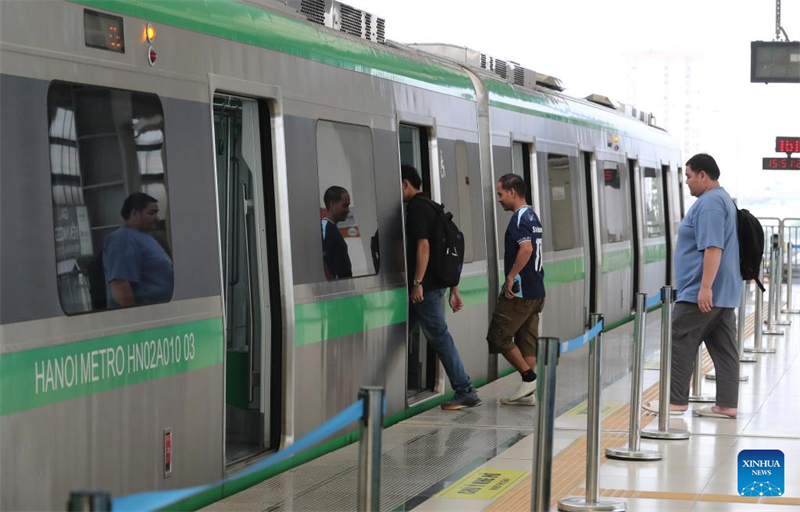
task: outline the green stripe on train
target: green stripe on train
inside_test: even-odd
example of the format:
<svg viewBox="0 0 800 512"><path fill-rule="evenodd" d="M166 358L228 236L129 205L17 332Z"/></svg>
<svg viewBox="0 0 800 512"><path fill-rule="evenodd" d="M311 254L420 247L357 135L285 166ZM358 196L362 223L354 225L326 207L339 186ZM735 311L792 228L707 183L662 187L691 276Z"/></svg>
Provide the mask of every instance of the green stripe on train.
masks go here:
<svg viewBox="0 0 800 512"><path fill-rule="evenodd" d="M300 57L344 69L394 81L457 97L474 100L475 95L471 80L465 73L451 67L409 59L398 51L335 35L315 25L255 6L230 0L183 1L148 0L127 1L121 0L70 0L76 3L121 14L133 16L155 23L159 23Z"/></svg>
<svg viewBox="0 0 800 512"><path fill-rule="evenodd" d="M0 415L10 414L118 388L212 366L222 364L222 318L210 319L69 343L0 355Z"/></svg>
<svg viewBox="0 0 800 512"><path fill-rule="evenodd" d="M632 264L632 253L631 249L622 249L622 250L603 252L602 257L602 273L604 274L628 268L630 268Z"/></svg>
<svg viewBox="0 0 800 512"><path fill-rule="evenodd" d="M666 258L667 247L665 243L662 243L644 247L644 258L645 264L651 263L667 259Z"/></svg>

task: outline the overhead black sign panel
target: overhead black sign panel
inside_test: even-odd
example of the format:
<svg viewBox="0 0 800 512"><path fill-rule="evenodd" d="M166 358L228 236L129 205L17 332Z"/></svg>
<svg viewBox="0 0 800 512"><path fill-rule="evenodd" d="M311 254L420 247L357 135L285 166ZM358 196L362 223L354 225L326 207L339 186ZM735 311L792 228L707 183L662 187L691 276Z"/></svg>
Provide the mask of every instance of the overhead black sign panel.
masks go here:
<svg viewBox="0 0 800 512"><path fill-rule="evenodd" d="M751 83L800 83L800 42L771 42L753 41L751 45Z"/></svg>

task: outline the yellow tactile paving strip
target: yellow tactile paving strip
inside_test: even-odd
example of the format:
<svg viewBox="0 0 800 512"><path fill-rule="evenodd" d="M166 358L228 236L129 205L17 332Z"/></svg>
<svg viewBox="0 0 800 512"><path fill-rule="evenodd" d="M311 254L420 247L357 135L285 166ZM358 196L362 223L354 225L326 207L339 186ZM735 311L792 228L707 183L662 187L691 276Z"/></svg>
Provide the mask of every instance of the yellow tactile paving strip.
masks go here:
<svg viewBox="0 0 800 512"><path fill-rule="evenodd" d="M585 478L586 452L586 435L577 439L554 458L552 471L551 508L556 506L557 502L565 497L584 494L585 490L579 487ZM800 505L800 498L763 497L759 498L728 495L681 493L604 489L600 491L602 496L613 497L726 502L758 503L788 505ZM518 483L508 492L484 510L488 512L530 512L532 478L529 476ZM628 430L630 404L625 404L602 421L602 430ZM625 446L628 441L627 433L610 433L601 433L601 454L605 453L606 448ZM643 392L642 403L658 399L659 385L656 383ZM703 371L704 375L713 369L713 363L704 345L702 349ZM754 315L750 314L746 319L745 338L754 335ZM643 429L656 418L656 414L643 411L641 425ZM603 454L600 464L607 460ZM766 301L763 310L768 310Z"/></svg>

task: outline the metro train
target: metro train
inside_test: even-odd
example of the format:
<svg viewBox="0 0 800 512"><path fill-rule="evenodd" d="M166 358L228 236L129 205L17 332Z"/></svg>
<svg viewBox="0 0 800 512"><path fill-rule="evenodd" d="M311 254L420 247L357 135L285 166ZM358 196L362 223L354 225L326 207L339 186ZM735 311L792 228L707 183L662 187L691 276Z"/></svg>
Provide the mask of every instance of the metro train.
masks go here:
<svg viewBox="0 0 800 512"><path fill-rule="evenodd" d="M409 163L421 171L425 190L452 212L467 241L461 288L466 310L446 317L468 373L478 385L510 373L508 364L489 355L484 335L502 277L502 236L509 217L495 202L495 179L511 171L525 177L532 204L542 220L547 299L540 332L568 339L586 330L589 312L603 311L608 328L630 321L635 291L653 294L673 279L670 257L682 212L680 144L650 119L598 97L579 99L565 95L557 80L457 46L402 44L358 36L306 20L309 16L271 0L183 2L152 0L0 1L0 487L0 509L62 509L70 490L92 486L118 495L196 485L217 480L308 433L356 399L360 385L385 385L387 426L444 400L450 388L444 375L420 333L409 333L400 166ZM120 204L132 192L144 192L158 200L159 216L152 234L173 263L173 290L170 301L110 309L103 267L104 242L122 223ZM320 222L324 216L323 193L333 184L349 190L352 201L349 217L337 226L348 246L354 277L328 281L323 267ZM584 362L566 356L560 365L559 392L580 400ZM620 367L627 361L627 347L618 347ZM341 446L341 437L319 448Z"/></svg>

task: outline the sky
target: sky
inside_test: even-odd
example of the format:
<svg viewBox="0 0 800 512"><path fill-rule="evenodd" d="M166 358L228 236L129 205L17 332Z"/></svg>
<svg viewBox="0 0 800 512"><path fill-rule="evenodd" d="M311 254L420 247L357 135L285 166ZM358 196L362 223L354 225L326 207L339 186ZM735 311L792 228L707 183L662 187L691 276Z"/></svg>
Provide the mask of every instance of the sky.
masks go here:
<svg viewBox="0 0 800 512"><path fill-rule="evenodd" d="M715 157L722 171L721 184L744 205L760 216L800 217L800 171L761 171L761 157L782 156L775 153L775 136L800 136L800 84L750 84L750 41L772 41L775 37L775 0L428 0L345 0L350 4L386 19L386 38L403 43L442 42L470 47L500 59L518 62L528 68L560 78L566 87L566 93L580 98L595 92L625 103L635 103L630 99L634 57L646 60L649 52L690 57L698 70L696 84L703 113L703 131L696 142L701 149ZM781 24L792 41L800 40L800 0L782 0ZM635 105L663 120L665 114L648 105Z"/></svg>

